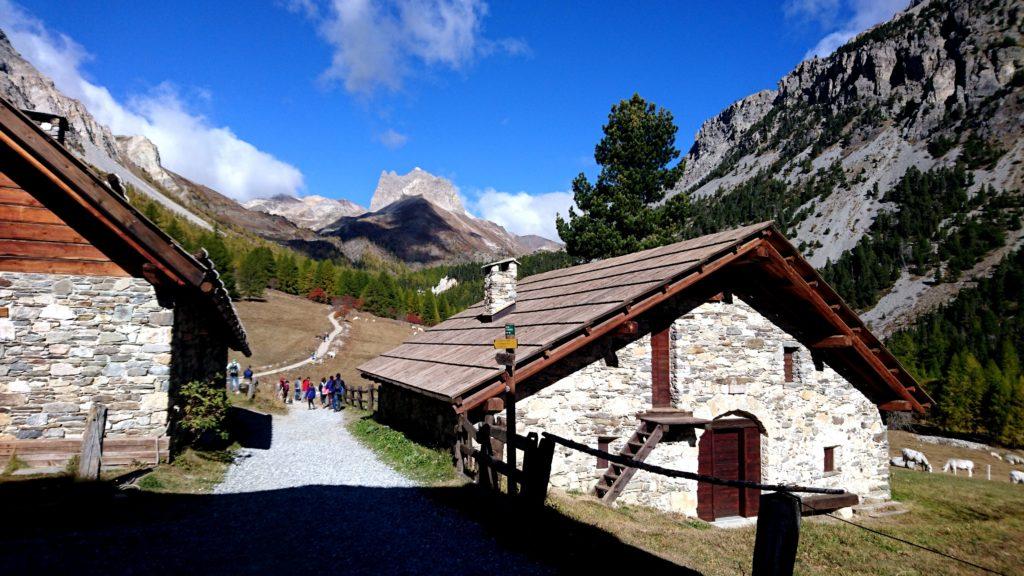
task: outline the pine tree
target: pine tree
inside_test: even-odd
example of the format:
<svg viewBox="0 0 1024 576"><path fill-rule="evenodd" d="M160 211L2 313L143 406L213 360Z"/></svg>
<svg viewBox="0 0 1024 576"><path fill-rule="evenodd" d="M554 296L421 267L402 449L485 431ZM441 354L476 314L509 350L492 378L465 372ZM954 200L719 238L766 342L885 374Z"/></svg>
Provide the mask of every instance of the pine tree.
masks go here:
<svg viewBox="0 0 1024 576"><path fill-rule="evenodd" d="M260 251L268 249L264 248L257 248L246 254L239 269L238 282L238 291L245 298L262 298L270 278L266 264L266 254Z"/></svg>
<svg viewBox="0 0 1024 576"><path fill-rule="evenodd" d="M579 212L570 207L567 221L557 216L556 226L569 254L579 260L589 260L628 253L669 241L681 225L687 211L685 195L678 195L662 206L653 206L664 199L666 190L671 189L682 174L682 166L668 167L680 155L674 144L677 130L671 112L657 107L635 94L628 100L624 100L613 106L603 130L605 135L595 148L595 160L603 168L593 185L582 172L573 181L574 200Z"/></svg>

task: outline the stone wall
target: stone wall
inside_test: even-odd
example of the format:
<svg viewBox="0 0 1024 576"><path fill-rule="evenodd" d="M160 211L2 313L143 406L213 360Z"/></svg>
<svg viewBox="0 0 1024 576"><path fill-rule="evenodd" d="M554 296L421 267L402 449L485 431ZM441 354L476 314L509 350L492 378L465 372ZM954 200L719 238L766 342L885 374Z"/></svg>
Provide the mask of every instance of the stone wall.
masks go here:
<svg viewBox="0 0 1024 576"><path fill-rule="evenodd" d="M140 278L81 276L0 272L0 308L7 308L9 317L0 319L0 439L80 438L93 401L108 405L107 430L108 436L156 436L165 433L168 414L168 387L171 358L171 333L174 313L161 307L151 284Z"/></svg>
<svg viewBox="0 0 1024 576"><path fill-rule="evenodd" d="M878 410L868 399L829 367L816 372L809 351L738 298L732 303L705 303L675 321L672 327L672 403L675 408L692 411L697 418L712 419L732 414L755 417L762 425L762 481L773 483L796 483L825 487L841 487L863 496L888 497L887 437ZM526 431L546 430L596 446L598 436L614 436L609 449L616 453L637 427L636 414L651 408L650 340L647 336L618 351L616 368L601 360L518 403L517 413ZM661 477L641 471L636 474L618 502L642 504L696 516L696 482ZM602 473L594 458L559 447L552 468L552 486L589 493ZM693 435L661 442L647 459L649 463L696 472L700 429ZM786 347L794 347L794 382L784 382L783 354ZM835 473L824 473L824 448L836 446Z"/></svg>

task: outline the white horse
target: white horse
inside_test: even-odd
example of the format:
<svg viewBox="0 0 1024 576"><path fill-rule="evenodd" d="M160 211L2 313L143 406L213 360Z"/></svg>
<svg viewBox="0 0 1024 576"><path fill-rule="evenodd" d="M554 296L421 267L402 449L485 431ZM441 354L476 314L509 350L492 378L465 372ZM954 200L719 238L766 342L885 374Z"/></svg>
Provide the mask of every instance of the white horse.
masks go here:
<svg viewBox="0 0 1024 576"><path fill-rule="evenodd" d="M934 470L926 457L922 452L904 447L902 450L902 456L906 467L913 469L917 466L921 466L925 470L930 473Z"/></svg>
<svg viewBox="0 0 1024 576"><path fill-rule="evenodd" d="M1016 484L1024 484L1024 471L1011 470L1010 473L1010 479L1011 483Z"/></svg>
<svg viewBox="0 0 1024 576"><path fill-rule="evenodd" d="M1011 453L1007 453L1004 457L1006 462L1012 465L1024 465L1024 457Z"/></svg>
<svg viewBox="0 0 1024 576"><path fill-rule="evenodd" d="M967 470L969 477L973 477L974 462L970 460L960 459L949 459L943 467L943 472L949 472L951 469L955 476L957 474L957 470Z"/></svg>

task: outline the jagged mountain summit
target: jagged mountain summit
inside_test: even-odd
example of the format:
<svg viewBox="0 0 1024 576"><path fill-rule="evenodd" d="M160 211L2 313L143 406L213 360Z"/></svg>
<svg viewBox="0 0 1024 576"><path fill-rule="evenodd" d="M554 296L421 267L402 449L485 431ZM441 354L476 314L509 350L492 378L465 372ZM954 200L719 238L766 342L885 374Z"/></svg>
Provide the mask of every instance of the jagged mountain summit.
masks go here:
<svg viewBox="0 0 1024 576"><path fill-rule="evenodd" d="M400 175L393 171L382 171L370 204L370 211L375 212L408 197L421 197L445 210L461 214L467 214L460 198L458 188L449 180L432 174L417 167L404 175Z"/></svg>
<svg viewBox="0 0 1024 576"><path fill-rule="evenodd" d="M693 234L773 217L817 268L844 260L834 279L841 280L846 271L875 267L871 259L894 257L880 249L885 237L902 236L895 280L866 278L866 270L858 280L877 283L882 288L880 298L864 297L866 316L884 334L910 321L920 312L948 300L970 279L986 272L1011 248L1020 244L1024 230L1012 223L1019 215L1024 174L1024 85L1022 27L1024 4L1017 0L978 3L970 0L922 0L885 22L857 36L830 56L803 61L772 90L761 91L736 102L703 124L685 158L684 174L671 194L689 194L697 209ZM966 195L927 209L925 199L957 186L966 190ZM977 243L971 239L979 228L998 228L1004 237ZM864 264L848 265L851 258L864 259Z"/></svg>
<svg viewBox="0 0 1024 576"><path fill-rule="evenodd" d="M255 199L242 204L249 209L281 216L285 218L298 226L311 230L318 230L346 216L355 216L365 213L366 209L354 203L344 199L333 199L315 195L310 195L299 197L284 195L277 195L270 198Z"/></svg>

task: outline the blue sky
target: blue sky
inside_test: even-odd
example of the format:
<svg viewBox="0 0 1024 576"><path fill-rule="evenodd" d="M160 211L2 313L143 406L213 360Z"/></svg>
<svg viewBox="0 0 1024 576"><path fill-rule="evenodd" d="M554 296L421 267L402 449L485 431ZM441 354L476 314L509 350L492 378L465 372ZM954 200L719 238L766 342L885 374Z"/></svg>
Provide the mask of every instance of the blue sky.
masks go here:
<svg viewBox="0 0 1024 576"><path fill-rule="evenodd" d="M578 172L597 173L591 156L611 104L636 93L674 112L679 130L677 146L685 153L702 121L749 93L768 88L809 54L826 54L857 32L888 17L906 2L889 0L788 0L784 2L480 2L476 0L292 0L273 2L74 2L47 0L0 1L0 24L25 56L118 133L144 133L159 144L166 166L239 199L276 193L311 194L346 198L366 206L382 169L406 172L416 166L455 181L471 210L520 233L553 234L552 215L570 204L569 183Z"/></svg>

